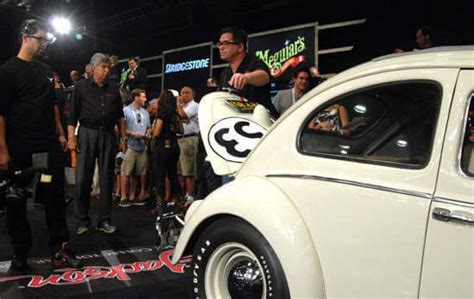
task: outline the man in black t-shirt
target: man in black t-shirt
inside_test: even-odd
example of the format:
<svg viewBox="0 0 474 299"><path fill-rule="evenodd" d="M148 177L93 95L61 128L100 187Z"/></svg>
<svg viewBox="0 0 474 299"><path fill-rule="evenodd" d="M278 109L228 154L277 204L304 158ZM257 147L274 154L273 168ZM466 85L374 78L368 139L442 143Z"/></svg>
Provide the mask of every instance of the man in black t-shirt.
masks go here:
<svg viewBox="0 0 474 299"><path fill-rule="evenodd" d="M229 27L221 30L218 46L221 59L229 63L228 67L222 71L219 83L219 91L226 87L232 87L237 89L239 95L253 102L257 102L267 108L273 117L278 117L278 113L271 101L270 90L270 74L268 68L263 61L247 53L247 35L245 31L238 27Z"/></svg>
<svg viewBox="0 0 474 299"><path fill-rule="evenodd" d="M67 149L67 144L61 124L55 95L53 74L49 66L39 61L50 41L47 37L46 26L35 20L26 20L20 29L21 47L17 56L12 58L0 67L0 134L0 168L17 170L26 169L32 165L32 154L44 152L53 153L60 153ZM81 263L68 248L69 239L65 216L64 177L64 167L57 167L49 171L53 178L47 195L42 192L36 196L43 200L50 239L49 243L52 254L51 263L56 267L80 267ZM32 244L31 232L26 214L26 198L7 202L7 224L12 243L14 254L11 265L11 270L22 270L28 268L27 255Z"/></svg>

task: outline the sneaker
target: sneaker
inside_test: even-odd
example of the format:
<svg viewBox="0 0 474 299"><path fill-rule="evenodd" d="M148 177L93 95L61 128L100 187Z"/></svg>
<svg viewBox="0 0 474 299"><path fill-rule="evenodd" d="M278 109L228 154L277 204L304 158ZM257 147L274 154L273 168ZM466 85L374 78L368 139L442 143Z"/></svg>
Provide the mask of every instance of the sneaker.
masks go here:
<svg viewBox="0 0 474 299"><path fill-rule="evenodd" d="M51 259L51 263L54 268L79 268L83 267L83 263L78 259L76 257L72 250L69 249L69 242L64 242L61 249L53 255Z"/></svg>
<svg viewBox="0 0 474 299"><path fill-rule="evenodd" d="M85 234L90 232L90 227L88 226L79 226L76 232L77 235L80 235Z"/></svg>
<svg viewBox="0 0 474 299"><path fill-rule="evenodd" d="M27 255L14 255L11 261L10 270L11 271L19 271L29 269L29 265L27 259Z"/></svg>
<svg viewBox="0 0 474 299"><path fill-rule="evenodd" d="M193 202L195 199L192 195L186 194L185 197L186 202Z"/></svg>
<svg viewBox="0 0 474 299"><path fill-rule="evenodd" d="M126 199L121 199L119 203L119 206L123 208L130 207L132 203L131 202L130 200L125 198Z"/></svg>
<svg viewBox="0 0 474 299"><path fill-rule="evenodd" d="M113 196L113 200L114 202L118 202L122 199L121 198L120 194L115 193Z"/></svg>
<svg viewBox="0 0 474 299"><path fill-rule="evenodd" d="M96 227L97 232L98 231L101 231L105 233L111 234L115 232L116 231L116 227L112 225L107 221L104 221Z"/></svg>
<svg viewBox="0 0 474 299"><path fill-rule="evenodd" d="M130 205L139 206L144 206L146 204L145 200L141 200L135 199L136 200L131 200L129 201Z"/></svg>

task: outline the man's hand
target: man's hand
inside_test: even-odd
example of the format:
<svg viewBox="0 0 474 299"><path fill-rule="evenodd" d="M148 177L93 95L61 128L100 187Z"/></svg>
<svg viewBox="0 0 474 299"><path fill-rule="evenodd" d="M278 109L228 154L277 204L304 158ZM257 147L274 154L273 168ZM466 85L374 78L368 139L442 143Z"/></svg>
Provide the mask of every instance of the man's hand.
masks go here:
<svg viewBox="0 0 474 299"><path fill-rule="evenodd" d="M8 169L8 164L10 159L8 149L4 146L0 146L0 169Z"/></svg>
<svg viewBox="0 0 474 299"><path fill-rule="evenodd" d="M137 132L131 131L130 130L129 135L132 137L136 139L140 139L145 138L145 135L143 135Z"/></svg>
<svg viewBox="0 0 474 299"><path fill-rule="evenodd" d="M127 143L125 139L124 139L120 142L119 149L120 151L124 153L126 152L127 148Z"/></svg>
<svg viewBox="0 0 474 299"><path fill-rule="evenodd" d="M231 86L237 89L241 90L247 85L248 81L247 77L243 74L239 73L235 73L228 82L230 86Z"/></svg>
<svg viewBox="0 0 474 299"><path fill-rule="evenodd" d="M182 107L184 104L184 100L183 96L178 96L176 97L177 103L177 105Z"/></svg>
<svg viewBox="0 0 474 299"><path fill-rule="evenodd" d="M63 135L59 136L59 142L64 153L65 152L66 152L68 148L68 142L65 137L66 136Z"/></svg>
<svg viewBox="0 0 474 299"><path fill-rule="evenodd" d="M77 146L77 137L73 135L74 136L69 136L68 145L69 150L74 151L80 152L79 151L79 150Z"/></svg>

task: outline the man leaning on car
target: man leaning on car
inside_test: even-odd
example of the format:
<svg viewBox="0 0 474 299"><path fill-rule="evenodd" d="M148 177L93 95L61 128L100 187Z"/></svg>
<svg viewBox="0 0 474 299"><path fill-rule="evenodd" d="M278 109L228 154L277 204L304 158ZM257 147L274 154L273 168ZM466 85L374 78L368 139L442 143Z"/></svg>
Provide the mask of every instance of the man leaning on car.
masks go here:
<svg viewBox="0 0 474 299"><path fill-rule="evenodd" d="M267 67L264 62L257 58L247 52L247 34L242 28L236 27L230 27L221 29L218 46L221 59L229 63L229 66L222 71L220 78L218 89L221 90L227 87L231 87L236 89L239 95L251 101L256 102L264 106L270 113L274 117L278 117L279 113L272 104L270 93L270 75Z"/></svg>

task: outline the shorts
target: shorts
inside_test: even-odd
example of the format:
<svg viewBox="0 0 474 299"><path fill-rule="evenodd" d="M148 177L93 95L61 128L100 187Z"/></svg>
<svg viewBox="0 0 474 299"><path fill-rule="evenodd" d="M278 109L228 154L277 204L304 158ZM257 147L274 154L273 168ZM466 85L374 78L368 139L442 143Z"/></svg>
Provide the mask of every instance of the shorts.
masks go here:
<svg viewBox="0 0 474 299"><path fill-rule="evenodd" d="M148 164L148 155L146 151L141 152L137 152L131 149L127 149L124 160L121 165L121 175L129 176L134 175L143 176L147 174Z"/></svg>
<svg viewBox="0 0 474 299"><path fill-rule="evenodd" d="M178 175L189 177L196 177L196 164L198 148L199 138L198 136L188 136L190 137L185 137L178 139L178 143L180 150L180 154L178 164Z"/></svg>

